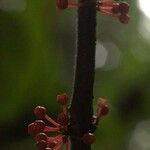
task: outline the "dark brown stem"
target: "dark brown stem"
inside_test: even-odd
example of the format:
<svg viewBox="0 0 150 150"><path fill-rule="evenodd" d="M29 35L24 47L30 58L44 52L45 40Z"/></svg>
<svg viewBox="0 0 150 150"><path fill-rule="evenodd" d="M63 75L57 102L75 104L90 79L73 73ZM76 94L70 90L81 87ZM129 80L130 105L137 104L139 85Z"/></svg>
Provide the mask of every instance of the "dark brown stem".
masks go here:
<svg viewBox="0 0 150 150"><path fill-rule="evenodd" d="M78 8L78 29L77 46L77 50L76 63L75 72L74 85L72 99L71 110L70 108L71 116L71 149L74 150L90 150L92 146L84 144L80 139L83 135L85 133L91 132L91 123L93 112L92 99L93 101L93 87L94 83L95 65L95 56L96 34L96 2L92 0L79 0L79 3L83 4L82 6Z"/></svg>

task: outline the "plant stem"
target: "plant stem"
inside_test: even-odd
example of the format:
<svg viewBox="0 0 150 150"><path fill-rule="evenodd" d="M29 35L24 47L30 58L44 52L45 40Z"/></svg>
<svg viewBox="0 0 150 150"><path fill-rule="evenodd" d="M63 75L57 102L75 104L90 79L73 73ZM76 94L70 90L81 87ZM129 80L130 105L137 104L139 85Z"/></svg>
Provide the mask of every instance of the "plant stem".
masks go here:
<svg viewBox="0 0 150 150"><path fill-rule="evenodd" d="M75 68L74 85L73 89L72 102L70 110L71 116L71 123L70 127L71 131L71 149L74 150L90 150L92 146L84 144L80 139L83 135L85 133L89 133L91 128L91 123L93 112L93 108L92 104L93 98L93 87L94 83L95 65L95 58L96 36L96 1L90 0L79 0L79 3L83 4L82 6L78 8L78 26L77 43L77 47L76 64Z"/></svg>

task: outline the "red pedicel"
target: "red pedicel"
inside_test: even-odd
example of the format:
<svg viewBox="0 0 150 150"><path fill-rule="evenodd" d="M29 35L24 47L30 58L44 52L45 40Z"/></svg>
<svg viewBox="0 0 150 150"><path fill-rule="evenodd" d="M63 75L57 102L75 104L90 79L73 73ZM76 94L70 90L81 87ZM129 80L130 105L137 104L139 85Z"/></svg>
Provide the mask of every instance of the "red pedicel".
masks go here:
<svg viewBox="0 0 150 150"><path fill-rule="evenodd" d="M34 114L37 116L42 117L40 118L44 118L46 114L46 108L41 106L37 106L34 110Z"/></svg>
<svg viewBox="0 0 150 150"><path fill-rule="evenodd" d="M129 16L125 14L126 15L122 14L119 16L119 21L124 24L128 24L128 23L130 19L130 17Z"/></svg>
<svg viewBox="0 0 150 150"><path fill-rule="evenodd" d="M38 150L45 150L47 146L47 142L43 140L39 141L38 141L36 145L37 145Z"/></svg>
<svg viewBox="0 0 150 150"><path fill-rule="evenodd" d="M124 2L120 2L119 6L119 10L121 14L127 14L129 11L129 7L130 7L128 3Z"/></svg>
<svg viewBox="0 0 150 150"><path fill-rule="evenodd" d="M69 99L68 95L65 93L58 95L57 98L57 102L61 105L66 105Z"/></svg>
<svg viewBox="0 0 150 150"><path fill-rule="evenodd" d="M57 132L61 129L59 127L55 127L45 126L44 131L45 132Z"/></svg>
<svg viewBox="0 0 150 150"><path fill-rule="evenodd" d="M63 126L67 126L69 121L69 120L68 116L63 113L62 113L60 114L59 114L57 119L58 123L62 125Z"/></svg>
<svg viewBox="0 0 150 150"><path fill-rule="evenodd" d="M87 133L83 135L82 140L85 144L93 144L95 142L95 138L94 134L90 133Z"/></svg>

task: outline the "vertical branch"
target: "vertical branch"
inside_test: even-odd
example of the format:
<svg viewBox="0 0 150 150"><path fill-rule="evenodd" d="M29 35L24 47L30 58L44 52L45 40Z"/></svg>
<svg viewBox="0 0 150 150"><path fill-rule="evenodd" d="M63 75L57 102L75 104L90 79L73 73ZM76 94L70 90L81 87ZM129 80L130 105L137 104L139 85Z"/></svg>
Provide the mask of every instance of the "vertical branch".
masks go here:
<svg viewBox="0 0 150 150"><path fill-rule="evenodd" d="M72 150L90 150L92 146L84 144L79 138L83 136L84 133L86 133L90 132L92 116L93 114L93 108L92 104L93 96L93 91L95 68L95 56L96 34L96 1L90 0L79 0L79 3L83 4L82 6L78 8L78 24L77 45L77 52L76 61L75 72L74 83L72 99L71 110L70 108L71 116L71 126L70 124L71 132L71 144Z"/></svg>

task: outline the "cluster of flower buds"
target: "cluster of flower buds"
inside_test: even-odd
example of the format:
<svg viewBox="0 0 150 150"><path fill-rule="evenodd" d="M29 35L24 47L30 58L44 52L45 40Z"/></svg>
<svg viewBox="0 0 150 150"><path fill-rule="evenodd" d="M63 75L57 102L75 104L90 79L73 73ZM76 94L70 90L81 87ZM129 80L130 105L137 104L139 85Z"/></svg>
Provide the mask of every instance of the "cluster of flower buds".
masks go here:
<svg viewBox="0 0 150 150"><path fill-rule="evenodd" d="M102 117L107 115L109 111L108 104L108 103L107 99L103 98L99 98L98 101L98 102L97 106L98 104L97 109L96 115L93 116L93 124L98 125L99 122Z"/></svg>
<svg viewBox="0 0 150 150"><path fill-rule="evenodd" d="M116 2L112 0L100 0L97 5L97 10L101 12L102 14L114 17L118 19L119 19L120 22L124 24L128 24L130 17L128 15L129 9L130 7L128 3L123 1L121 2Z"/></svg>
<svg viewBox="0 0 150 150"><path fill-rule="evenodd" d="M61 105L63 112L58 115L57 120L58 121L53 120L47 113L46 107L38 106L34 109L34 114L42 120L36 120L32 123L28 125L28 132L30 135L35 137L36 143L38 150L58 150L62 149L63 145L66 144L66 150L68 150L70 149L69 142L69 137L70 135L69 130L69 126L70 122L68 109L67 105L69 98L66 93L57 96L57 101L59 105ZM93 144L95 140L95 137L93 133L86 133L81 137L75 137L77 138L86 144ZM103 110L106 108L102 108L101 110L101 114L100 112L97 112L97 120L99 120L100 116L101 115L99 114L104 115L106 114L106 110ZM46 134L51 132L56 132L56 136L53 136L51 137ZM48 121L51 125L52 126L47 126L43 120ZM90 123L93 124L93 122Z"/></svg>
<svg viewBox="0 0 150 150"><path fill-rule="evenodd" d="M63 110L63 112L62 113L58 115L57 121L53 120L50 116L47 115L46 108L41 106L37 106L34 110L34 114L42 119L42 120L37 120L34 122L28 125L28 133L33 136L35 137L36 143L38 150L59 150L64 146L62 145L66 144L66 150L69 150L69 142L67 132L69 123L69 119L67 105L69 98L66 94L60 94L62 95L58 95L57 98L58 103L62 106ZM50 137L45 134L45 133L49 133L47 132L56 132L57 134L56 136ZM45 120L51 123L52 126L46 126L45 122L43 120Z"/></svg>
<svg viewBox="0 0 150 150"><path fill-rule="evenodd" d="M82 138L80 139L86 144L93 144L95 141L96 140L94 134L93 134L95 131L96 127L99 123L99 122L102 117L107 115L109 111L108 105L108 101L104 98L99 98L98 101L96 113L96 115L94 115L91 123L92 125L92 130L91 128L92 133L88 133L84 134Z"/></svg>
<svg viewBox="0 0 150 150"><path fill-rule="evenodd" d="M121 2L116 2L112 0L100 0L96 3L96 7L97 11L98 11L105 15L111 16L117 18L120 22L124 24L128 24L130 17L128 16L129 8L130 7L128 3L123 1ZM57 8L62 10L67 8L70 7L78 7L83 6L83 2L82 4L77 2L68 2L68 0L56 0L56 4Z"/></svg>

